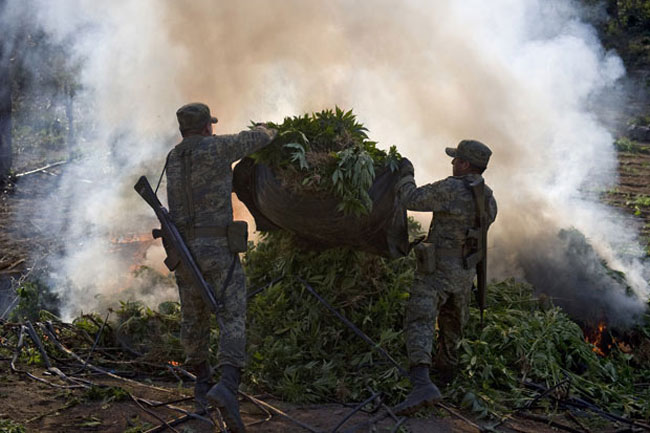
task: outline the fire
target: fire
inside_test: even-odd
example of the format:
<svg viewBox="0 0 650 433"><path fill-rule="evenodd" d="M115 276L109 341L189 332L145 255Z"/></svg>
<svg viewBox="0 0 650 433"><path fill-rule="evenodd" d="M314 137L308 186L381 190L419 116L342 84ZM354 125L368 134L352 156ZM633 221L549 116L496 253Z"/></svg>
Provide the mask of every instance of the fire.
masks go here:
<svg viewBox="0 0 650 433"><path fill-rule="evenodd" d="M597 354L604 357L606 355L604 351L604 337L607 326L604 321L600 321L595 329L591 332L586 333L585 337L585 341L593 346L592 351ZM608 343L607 350L611 349L612 345Z"/></svg>
<svg viewBox="0 0 650 433"><path fill-rule="evenodd" d="M126 244L135 243L148 242L153 240L151 233L143 233L139 234L133 234L125 236L119 236L111 239L112 244Z"/></svg>
<svg viewBox="0 0 650 433"><path fill-rule="evenodd" d="M172 361L168 361L168 364L174 367L177 367L181 365L181 363L176 361L170 360Z"/></svg>

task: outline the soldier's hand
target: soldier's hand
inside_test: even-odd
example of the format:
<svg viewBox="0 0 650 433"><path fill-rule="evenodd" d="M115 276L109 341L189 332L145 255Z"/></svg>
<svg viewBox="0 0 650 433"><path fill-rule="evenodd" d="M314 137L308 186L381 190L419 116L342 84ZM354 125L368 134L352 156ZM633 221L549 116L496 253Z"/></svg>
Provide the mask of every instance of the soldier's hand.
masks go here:
<svg viewBox="0 0 650 433"><path fill-rule="evenodd" d="M275 128L271 128L268 123L256 123L254 128L264 132L270 137L271 137L271 141L277 134L277 130Z"/></svg>
<svg viewBox="0 0 650 433"><path fill-rule="evenodd" d="M402 158L399 162L399 173L400 177L409 176L414 176L414 168L412 164L409 159L405 158Z"/></svg>

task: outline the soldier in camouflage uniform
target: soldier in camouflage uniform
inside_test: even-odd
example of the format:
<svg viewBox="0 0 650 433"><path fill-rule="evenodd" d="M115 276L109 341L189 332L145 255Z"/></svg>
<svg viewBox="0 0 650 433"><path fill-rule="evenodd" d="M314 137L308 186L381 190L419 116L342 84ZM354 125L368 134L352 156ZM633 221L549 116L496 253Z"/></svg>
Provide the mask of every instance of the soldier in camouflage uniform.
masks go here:
<svg viewBox="0 0 650 433"><path fill-rule="evenodd" d="M275 131L261 127L231 135L212 135L212 124L218 122L205 104L191 102L176 112L183 140L167 155L167 191L170 214L208 283L215 289L217 298L223 306L220 316L220 337L217 366L221 368L221 380L216 386L212 380L212 371L208 360L211 310L182 267L175 271L181 303L181 342L185 350L187 368L196 374L195 398L202 408L207 404L206 395L222 412L230 430L234 432L245 431L239 413L237 397L241 369L245 361L245 324L246 302L245 277L238 256L229 246L227 227L233 222L231 163L265 146L274 138ZM229 274L230 279L224 288Z"/></svg>
<svg viewBox="0 0 650 433"><path fill-rule="evenodd" d="M413 176L413 167L408 160L399 168L402 176L397 186L399 200L410 210L434 212L426 241L416 247L418 265L406 312L405 322L406 340L410 370L410 377L413 389L406 399L395 408L396 414L405 415L413 413L423 406L433 404L441 399L440 391L431 381L429 374L436 319L439 327L435 368L442 380L450 380L458 361L456 347L463 334L463 328L469 318L469 304L476 268L469 268L465 260L472 251L468 238L468 230L474 228L477 215L476 203L469 185L473 182L482 179L481 175L487 166L491 152L487 146L475 140L463 140L454 148L447 148L446 153L452 157L453 176L417 188ZM484 196L488 225L494 221L498 209L491 190L486 186Z"/></svg>

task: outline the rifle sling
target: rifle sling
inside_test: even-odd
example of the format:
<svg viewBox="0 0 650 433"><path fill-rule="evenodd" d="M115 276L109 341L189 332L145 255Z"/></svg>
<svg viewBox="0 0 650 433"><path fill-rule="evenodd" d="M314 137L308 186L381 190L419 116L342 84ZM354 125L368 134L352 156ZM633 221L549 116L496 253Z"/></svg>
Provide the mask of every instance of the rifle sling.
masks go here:
<svg viewBox="0 0 650 433"><path fill-rule="evenodd" d="M186 232L190 238L194 238L194 230L195 212L193 198L191 176L191 150L186 148L186 149L181 150L180 154L181 160L181 174L183 185L185 192L183 195L183 207L187 213L188 221L186 227L188 230Z"/></svg>

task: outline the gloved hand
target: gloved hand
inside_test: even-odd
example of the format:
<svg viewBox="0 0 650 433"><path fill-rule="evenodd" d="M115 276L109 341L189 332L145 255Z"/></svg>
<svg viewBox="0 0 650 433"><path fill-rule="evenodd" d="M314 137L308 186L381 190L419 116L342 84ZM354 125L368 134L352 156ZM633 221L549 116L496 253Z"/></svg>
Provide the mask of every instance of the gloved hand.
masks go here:
<svg viewBox="0 0 650 433"><path fill-rule="evenodd" d="M255 125L255 129L257 129L261 131L266 133L270 138L271 136L271 141L277 135L277 131L275 128L271 128L268 123L256 123Z"/></svg>
<svg viewBox="0 0 650 433"><path fill-rule="evenodd" d="M407 175L414 176L414 168L412 164L409 159L405 158L402 158L399 162L399 173L400 177L409 176Z"/></svg>

